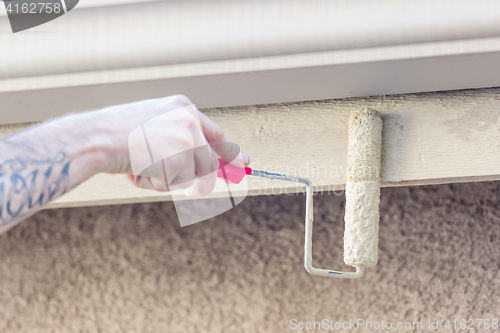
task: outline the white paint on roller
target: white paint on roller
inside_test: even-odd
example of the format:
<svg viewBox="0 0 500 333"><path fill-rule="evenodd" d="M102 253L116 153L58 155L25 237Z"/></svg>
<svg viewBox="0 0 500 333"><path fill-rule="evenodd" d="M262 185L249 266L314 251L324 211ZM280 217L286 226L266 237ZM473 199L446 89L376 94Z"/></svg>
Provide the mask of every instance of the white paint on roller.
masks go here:
<svg viewBox="0 0 500 333"><path fill-rule="evenodd" d="M349 121L349 136L348 147L345 222L344 243L344 260L347 265L356 266L375 266L378 260L378 241L379 219L380 187L381 154L382 142L382 121L380 112L370 109L352 111Z"/></svg>
<svg viewBox="0 0 500 333"><path fill-rule="evenodd" d="M375 266L378 260L378 246L380 187L380 182L349 182L346 187L346 195L349 193L346 205L344 243L344 260L346 264L353 266L361 265L364 266Z"/></svg>

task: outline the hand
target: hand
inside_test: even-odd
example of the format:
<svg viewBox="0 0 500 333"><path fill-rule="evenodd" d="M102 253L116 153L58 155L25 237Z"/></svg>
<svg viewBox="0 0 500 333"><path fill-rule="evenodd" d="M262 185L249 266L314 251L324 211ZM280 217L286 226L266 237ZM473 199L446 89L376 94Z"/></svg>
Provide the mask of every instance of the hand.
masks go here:
<svg viewBox="0 0 500 333"><path fill-rule="evenodd" d="M184 96L179 95L117 106L86 114L90 117L100 117L109 135L105 139L112 144L107 146L108 153L106 159L106 173L127 173L127 179L138 187L163 191L185 189L185 195L192 197L210 194L215 185L218 165L217 155L236 166L243 167L249 164L249 157L227 138L221 128L202 113Z"/></svg>

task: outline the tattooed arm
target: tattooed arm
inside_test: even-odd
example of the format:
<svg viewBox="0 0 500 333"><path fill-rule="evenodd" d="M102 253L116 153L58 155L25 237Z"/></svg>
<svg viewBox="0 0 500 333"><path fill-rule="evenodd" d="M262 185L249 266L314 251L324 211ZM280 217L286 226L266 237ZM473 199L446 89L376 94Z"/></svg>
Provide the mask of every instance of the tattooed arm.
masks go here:
<svg viewBox="0 0 500 333"><path fill-rule="evenodd" d="M228 148L217 143L228 143L229 141L220 127L197 110L186 97L178 95L169 97L116 106L95 111L65 116L30 127L0 140L0 233L4 232L21 220L34 213L90 177L99 172L132 174L132 168L129 153L129 136L135 130L147 124L161 142L161 151L154 153L163 156L177 156L171 163L164 163L162 168L148 168L138 177L128 176L139 187L159 190L186 189L186 194L192 196L208 194L212 191L215 184L215 176L212 171L217 169L218 163L212 150L222 157L227 154L237 156L240 165L248 165L249 159L245 153L238 151L227 152ZM200 154L199 149L193 149L204 145L209 149L209 154ZM198 179L198 175L212 173L203 180ZM180 151L190 153L178 155Z"/></svg>
<svg viewBox="0 0 500 333"><path fill-rule="evenodd" d="M80 127L75 123L82 116L68 116L49 122L33 126L0 140L0 232L6 231L17 222L39 210L48 203L71 189L97 172L103 171L104 157L100 148L92 145L83 133L79 134L75 133L75 128ZM88 133L88 135L96 135L96 133Z"/></svg>

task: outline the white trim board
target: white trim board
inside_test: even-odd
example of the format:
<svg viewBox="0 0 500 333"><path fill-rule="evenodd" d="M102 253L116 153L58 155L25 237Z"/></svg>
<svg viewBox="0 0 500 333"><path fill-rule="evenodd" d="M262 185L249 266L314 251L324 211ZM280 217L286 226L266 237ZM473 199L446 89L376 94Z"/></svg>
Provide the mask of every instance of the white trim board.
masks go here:
<svg viewBox="0 0 500 333"><path fill-rule="evenodd" d="M290 173L311 178L317 191L340 190L345 181L347 138L347 122L351 109L370 107L382 112L384 125L383 140L382 186L398 186L493 180L500 180L500 109L499 88L489 89L387 96L260 106L251 106L206 110L207 115L220 124L230 138L250 154L252 161L251 168ZM70 207L170 200L172 195L134 188L125 181L121 175L111 175L99 174L50 205L50 207ZM281 183L254 178L249 178L250 195L266 194L302 191L292 183ZM226 192L225 184L220 183L214 192L213 196L219 196ZM23 127L23 125L14 125L1 128L4 134ZM278 190L278 185L285 185L284 190Z"/></svg>

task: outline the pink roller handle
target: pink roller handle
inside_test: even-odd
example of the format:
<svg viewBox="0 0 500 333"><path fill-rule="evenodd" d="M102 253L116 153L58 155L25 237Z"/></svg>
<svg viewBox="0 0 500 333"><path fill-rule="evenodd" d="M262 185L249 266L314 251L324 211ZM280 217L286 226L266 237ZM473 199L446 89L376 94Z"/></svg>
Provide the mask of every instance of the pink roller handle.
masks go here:
<svg viewBox="0 0 500 333"><path fill-rule="evenodd" d="M245 175L249 175L252 173L252 169L247 167L241 168L234 166L223 160L219 158L219 168L217 173L217 177L224 180L226 182L232 184L238 184L244 179Z"/></svg>

